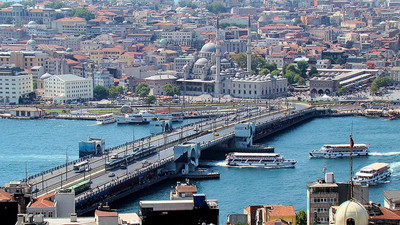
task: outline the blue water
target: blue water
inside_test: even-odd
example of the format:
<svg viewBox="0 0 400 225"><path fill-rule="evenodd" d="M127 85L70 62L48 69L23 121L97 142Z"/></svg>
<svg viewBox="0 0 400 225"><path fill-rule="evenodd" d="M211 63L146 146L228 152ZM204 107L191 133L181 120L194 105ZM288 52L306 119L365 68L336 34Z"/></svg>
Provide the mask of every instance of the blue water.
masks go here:
<svg viewBox="0 0 400 225"><path fill-rule="evenodd" d="M150 125L116 125L118 124L97 125L96 121L56 120L18 120L0 119L0 186L12 180L18 180L25 177L25 163L27 166L28 174L35 174L41 171L52 168L65 162L67 152L69 160L73 160L78 158L78 145L79 141L86 141L88 136L105 138L106 147L112 147L132 140L133 132L136 139L150 135ZM177 123L172 123L174 127L182 125L192 121L197 121L196 118Z"/></svg>
<svg viewBox="0 0 400 225"><path fill-rule="evenodd" d="M370 201L383 203L383 191L399 189L400 185L400 120L388 121L384 119L373 119L357 117L346 117L344 118L328 118L316 119L295 127L263 141L267 145L274 146L276 152L283 154L286 158L297 160L296 168L292 169L234 168L223 167L221 162L212 162L214 170L218 170L221 174L220 180L206 180L193 182L197 185L199 193L205 193L209 199L218 199L220 209L220 224L225 224L227 214L242 213L244 208L253 204L281 204L294 205L296 210L306 209L307 196L306 191L306 182L313 182L319 177L323 177L323 167L327 167L327 172L334 172L336 181L345 182L349 180L349 159L309 159L308 152L313 149L318 149L324 144L349 143L349 136L353 120L353 135L356 143L370 144L371 156L362 158L355 158L354 163L354 172L358 171L362 167L375 162L390 162L393 170L391 182L370 188ZM143 200L168 199L171 186L175 185L173 181L169 181L129 198L114 206L125 212L138 212L138 201Z"/></svg>
<svg viewBox="0 0 400 225"><path fill-rule="evenodd" d="M361 143L370 144L371 156L354 159L354 172L358 171L362 167L375 162L389 162L393 171L391 182L370 188L370 200L383 203L383 191L400 189L400 120L389 121L384 119L374 119L358 117L346 117L342 118L325 118L315 119L280 133L262 142L275 148L276 152L283 154L286 158L297 160L296 168L290 169L229 168L221 166L222 162L210 162L212 168L221 172L220 180L195 181L200 193L205 193L209 199L215 199L219 201L221 223L226 221L226 215L233 213L241 213L246 206L253 204L293 204L296 210L306 209L306 182L314 181L319 177L323 176L322 169L326 166L328 172L333 171L337 182L346 182L349 178L349 159L309 159L308 152L313 149L318 149L324 144L348 143L351 125L353 121L353 134L355 143ZM15 180L25 176L25 162L28 162L28 172L31 174L65 162L65 152L67 148L70 159L78 158L78 141L85 140L88 136L105 138L107 147L130 141L132 137L132 125L119 126L115 124L100 126L91 121L39 120L0 120L1 133L0 140L0 183L3 184L11 180ZM167 181L124 199L112 206L122 212L137 212L139 200L168 199L171 186L175 185L174 181ZM148 126L142 125L134 126L136 139L149 134Z"/></svg>

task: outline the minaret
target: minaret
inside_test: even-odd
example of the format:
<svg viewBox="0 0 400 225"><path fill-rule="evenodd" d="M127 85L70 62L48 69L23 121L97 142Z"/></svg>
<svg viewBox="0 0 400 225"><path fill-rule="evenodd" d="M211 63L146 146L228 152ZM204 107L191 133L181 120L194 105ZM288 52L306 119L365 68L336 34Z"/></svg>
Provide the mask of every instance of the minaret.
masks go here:
<svg viewBox="0 0 400 225"><path fill-rule="evenodd" d="M251 26L250 15L248 18L248 29L247 46L247 72L250 73L251 73L251 45L252 47L251 42Z"/></svg>
<svg viewBox="0 0 400 225"><path fill-rule="evenodd" d="M215 85L215 89L214 91L216 96L217 96L218 98L221 93L220 86L221 86L220 82L221 83L220 73L221 67L220 63L221 61L220 43L219 30L219 19L217 16L217 20L216 39L216 72Z"/></svg>

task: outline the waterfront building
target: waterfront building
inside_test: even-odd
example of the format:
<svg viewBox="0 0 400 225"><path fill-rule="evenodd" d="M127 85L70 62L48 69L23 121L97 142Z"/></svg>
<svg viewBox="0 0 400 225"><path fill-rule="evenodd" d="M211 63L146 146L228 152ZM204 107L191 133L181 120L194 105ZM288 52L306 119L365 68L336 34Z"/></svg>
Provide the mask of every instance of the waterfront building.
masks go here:
<svg viewBox="0 0 400 225"><path fill-rule="evenodd" d="M2 65L0 68L0 104L10 104L8 103L18 104L22 98L27 97L29 93L33 92L33 81L32 76L22 69L14 66L15 65Z"/></svg>
<svg viewBox="0 0 400 225"><path fill-rule="evenodd" d="M53 100L56 103L65 103L66 101L77 100L81 99L84 100L89 100L93 98L93 80L89 78L83 78L75 75L69 74L63 75L51 75L47 77L41 76L44 81L44 98Z"/></svg>
<svg viewBox="0 0 400 225"><path fill-rule="evenodd" d="M208 224L212 223L218 225L219 209L217 200L206 200L206 196L203 194L194 194L192 199L188 200L175 200L153 201L139 201L139 215L142 220L142 225L164 224L169 225L183 224L188 225L195 225L204 223Z"/></svg>
<svg viewBox="0 0 400 225"><path fill-rule="evenodd" d="M395 190L391 191L384 191L384 206L387 208L394 210L400 210L400 191L398 190Z"/></svg>
<svg viewBox="0 0 400 225"><path fill-rule="evenodd" d="M111 73L107 70L100 70L102 71L98 71L94 72L93 78L94 80L94 87L98 86L102 86L106 88L109 88L114 85L114 78Z"/></svg>
<svg viewBox="0 0 400 225"><path fill-rule="evenodd" d="M283 206L285 205L267 205L263 206L248 206L248 207L244 209L244 213L248 218L247 223L250 225L267 224L270 222L280 220L284 221L287 224L296 224L296 212L293 205Z"/></svg>
<svg viewBox="0 0 400 225"><path fill-rule="evenodd" d="M334 173L330 172L325 174L325 179L318 178L316 182L311 182L307 183L307 205L308 225L321 224L329 224L329 210L331 206L336 206L344 202L350 198L350 193L349 183L338 183L334 181ZM369 190L368 186L354 185L354 199L358 200L363 204L367 204L369 199Z"/></svg>
<svg viewBox="0 0 400 225"><path fill-rule="evenodd" d="M54 193L47 194L31 201L27 206L27 213L30 214L37 215L41 214L46 218L64 218L68 217L75 212L75 194L72 190L72 192L58 190Z"/></svg>
<svg viewBox="0 0 400 225"><path fill-rule="evenodd" d="M32 119L41 118L46 114L44 110L40 108L34 107L18 107L9 110L10 114L15 118L28 118Z"/></svg>
<svg viewBox="0 0 400 225"><path fill-rule="evenodd" d="M155 95L165 95L164 91L162 87L167 84L172 84L170 85L175 86L177 78L175 76L167 74L164 75L160 74L161 75L156 75L145 78L146 83L149 84L150 88L150 94Z"/></svg>

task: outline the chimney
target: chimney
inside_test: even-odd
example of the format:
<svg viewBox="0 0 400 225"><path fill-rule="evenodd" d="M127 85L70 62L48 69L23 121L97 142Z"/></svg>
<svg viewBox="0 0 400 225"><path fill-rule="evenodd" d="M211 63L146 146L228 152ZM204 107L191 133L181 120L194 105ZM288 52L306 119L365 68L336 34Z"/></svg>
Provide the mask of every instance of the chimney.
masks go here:
<svg viewBox="0 0 400 225"><path fill-rule="evenodd" d="M24 214L18 214L17 217L17 221L16 225L21 225L25 222L25 218Z"/></svg>
<svg viewBox="0 0 400 225"><path fill-rule="evenodd" d="M77 222L77 214L75 213L71 213L70 218L70 222Z"/></svg>

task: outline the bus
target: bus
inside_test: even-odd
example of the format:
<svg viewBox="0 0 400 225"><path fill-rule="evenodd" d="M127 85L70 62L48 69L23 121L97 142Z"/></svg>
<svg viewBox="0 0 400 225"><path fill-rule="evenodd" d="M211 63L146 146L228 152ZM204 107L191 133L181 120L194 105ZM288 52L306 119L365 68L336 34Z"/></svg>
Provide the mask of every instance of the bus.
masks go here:
<svg viewBox="0 0 400 225"><path fill-rule="evenodd" d="M85 180L68 188L66 189L71 192L74 191L75 193L75 195L77 195L89 189L90 187L91 181L89 180Z"/></svg>
<svg viewBox="0 0 400 225"><path fill-rule="evenodd" d="M74 166L73 164L73 169L76 173L85 172L83 171L88 171L90 169L89 164L90 163L86 160L75 164Z"/></svg>
<svg viewBox="0 0 400 225"><path fill-rule="evenodd" d="M107 169L105 170L112 170L118 168L122 165L126 165L127 163L127 156L125 157L106 162L105 168Z"/></svg>

